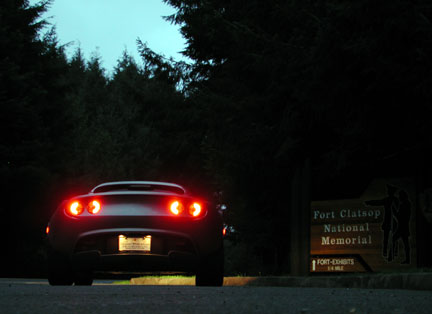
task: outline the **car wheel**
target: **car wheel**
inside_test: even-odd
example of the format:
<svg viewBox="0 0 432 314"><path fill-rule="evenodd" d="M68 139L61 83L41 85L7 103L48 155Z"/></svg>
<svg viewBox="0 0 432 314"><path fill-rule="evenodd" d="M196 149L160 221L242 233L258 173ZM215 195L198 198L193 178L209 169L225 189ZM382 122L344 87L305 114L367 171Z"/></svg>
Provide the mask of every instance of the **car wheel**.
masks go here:
<svg viewBox="0 0 432 314"><path fill-rule="evenodd" d="M209 256L204 260L202 261L200 266L196 274L196 286L223 286L224 270L224 252L223 247L215 253Z"/></svg>
<svg viewBox="0 0 432 314"><path fill-rule="evenodd" d="M75 274L74 279L75 285L88 285L88 286L92 285L93 281L93 275L92 271L76 271Z"/></svg>
<svg viewBox="0 0 432 314"><path fill-rule="evenodd" d="M52 249L48 250L48 258L47 262L48 268L48 281L50 285L73 285L73 274L70 263L69 259L64 255Z"/></svg>

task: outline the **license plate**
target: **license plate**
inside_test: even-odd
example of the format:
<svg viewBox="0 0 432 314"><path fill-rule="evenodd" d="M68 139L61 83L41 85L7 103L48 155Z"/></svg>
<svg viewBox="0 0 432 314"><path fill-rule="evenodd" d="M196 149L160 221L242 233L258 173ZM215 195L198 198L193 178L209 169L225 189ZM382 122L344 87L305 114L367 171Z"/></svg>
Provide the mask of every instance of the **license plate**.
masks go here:
<svg viewBox="0 0 432 314"><path fill-rule="evenodd" d="M133 251L150 252L151 248L151 236L139 237L127 237L123 235L119 235L119 251Z"/></svg>

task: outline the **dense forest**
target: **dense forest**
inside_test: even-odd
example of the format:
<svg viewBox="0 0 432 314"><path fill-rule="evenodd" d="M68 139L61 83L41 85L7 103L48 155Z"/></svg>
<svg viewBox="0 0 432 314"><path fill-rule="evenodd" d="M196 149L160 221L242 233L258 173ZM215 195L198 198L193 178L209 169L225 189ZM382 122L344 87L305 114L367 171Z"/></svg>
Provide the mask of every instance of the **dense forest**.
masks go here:
<svg viewBox="0 0 432 314"><path fill-rule="evenodd" d="M228 205L226 220L235 230L228 248L227 270L233 273L274 273L289 272L286 258L288 233L286 229L290 183L295 171L308 160L312 166L312 197L321 198L331 194L328 184L353 175L358 179L353 184L370 179L384 161L406 155L430 157L432 122L432 4L425 0L342 1L276 0L164 0L177 10L167 21L178 25L187 42L184 54L192 60L191 64L176 62L157 54L139 40L136 45L143 62L142 67L126 53L120 56L112 75L108 75L97 56L85 61L79 48L69 59L54 30L41 17L52 1L43 1L31 7L26 0L3 0L0 5L0 151L1 231L7 268L1 271L13 273L23 268L29 273L41 272L44 259L44 230L50 215L61 200L71 195L88 191L93 185L110 180L164 180L184 184L199 193L219 197L218 201ZM400 164L399 170L409 172L411 167Z"/></svg>

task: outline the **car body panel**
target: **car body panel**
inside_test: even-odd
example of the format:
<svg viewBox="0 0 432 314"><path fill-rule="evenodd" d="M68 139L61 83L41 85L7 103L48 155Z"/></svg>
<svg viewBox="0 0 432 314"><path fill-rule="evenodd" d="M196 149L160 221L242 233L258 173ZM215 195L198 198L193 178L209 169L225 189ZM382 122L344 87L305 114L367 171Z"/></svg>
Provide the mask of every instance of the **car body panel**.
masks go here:
<svg viewBox="0 0 432 314"><path fill-rule="evenodd" d="M222 218L220 214L209 202L196 198L188 193L185 188L175 184L150 181L123 181L103 184L96 187L88 194L77 196L62 202L53 215L49 223L50 231L48 235L48 243L53 250L66 256L77 267L90 267L95 270L124 269L132 268L147 271L159 270L186 271L194 270L200 262L221 248L222 244ZM120 235L131 237L152 236L152 246L151 252L118 252L118 239ZM194 201L199 201L205 212L197 218L186 213L176 216L169 211L169 205L173 200L178 200L187 205ZM67 207L73 200L82 203L84 207L92 200L99 200L102 208L98 214L91 214L86 210L76 218L67 212ZM129 186L131 190L121 190L121 186ZM110 191L110 188L120 188L120 190ZM169 191L159 190L166 186Z"/></svg>

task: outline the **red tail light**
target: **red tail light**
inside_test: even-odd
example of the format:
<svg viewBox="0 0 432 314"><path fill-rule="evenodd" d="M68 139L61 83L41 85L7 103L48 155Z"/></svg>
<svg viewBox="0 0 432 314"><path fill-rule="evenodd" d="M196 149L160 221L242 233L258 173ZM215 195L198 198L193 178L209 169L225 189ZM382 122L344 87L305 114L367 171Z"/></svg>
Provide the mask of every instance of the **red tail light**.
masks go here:
<svg viewBox="0 0 432 314"><path fill-rule="evenodd" d="M94 200L89 203L88 208L89 213L93 214L97 214L101 209L101 205L98 201Z"/></svg>
<svg viewBox="0 0 432 314"><path fill-rule="evenodd" d="M46 230L46 234L49 234L50 230L49 224L48 227L47 225L45 232Z"/></svg>
<svg viewBox="0 0 432 314"><path fill-rule="evenodd" d="M187 214L190 216L194 217L198 217L202 215L204 211L202 204L198 202L188 203L188 211L184 212ZM183 213L185 209L185 208L181 201L177 200L175 200L170 203L169 204L169 209L171 213L177 216L182 214Z"/></svg>
<svg viewBox="0 0 432 314"><path fill-rule="evenodd" d="M190 215L193 215L191 216L196 217L200 215L202 210L202 206L199 203L195 202L194 203L190 205L189 210Z"/></svg>
<svg viewBox="0 0 432 314"><path fill-rule="evenodd" d="M73 216L77 216L81 214L82 214L83 210L83 206L77 201L75 201L71 203L67 209L68 213L72 215Z"/></svg>
<svg viewBox="0 0 432 314"><path fill-rule="evenodd" d="M173 201L170 205L170 211L175 215L179 215L183 210L183 205L178 201Z"/></svg>

